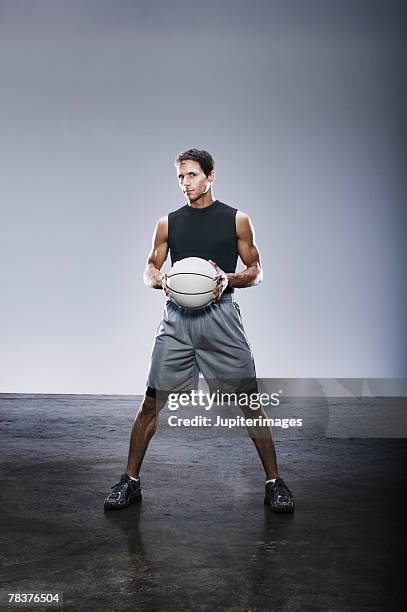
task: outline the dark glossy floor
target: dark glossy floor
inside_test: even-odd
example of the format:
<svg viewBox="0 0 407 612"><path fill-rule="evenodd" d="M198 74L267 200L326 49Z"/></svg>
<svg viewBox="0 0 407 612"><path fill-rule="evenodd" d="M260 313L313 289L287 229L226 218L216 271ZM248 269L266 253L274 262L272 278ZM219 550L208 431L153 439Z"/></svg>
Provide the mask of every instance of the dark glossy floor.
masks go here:
<svg viewBox="0 0 407 612"><path fill-rule="evenodd" d="M164 413L145 460L142 473L143 505L113 513L103 512L103 498L125 467L130 429L139 400L128 397L79 396L3 396L0 400L2 464L1 589L34 592L63 592L64 610L103 611L137 611L224 610L236 612L265 610L286 611L337 611L404 610L401 569L405 542L403 494L407 445L405 439L329 438L317 432L304 437L277 432L275 436L281 474L296 495L297 508L294 516L273 515L263 504L264 476L255 449L244 428L231 434L211 428L182 429L169 427ZM345 412L349 403L343 399L341 407Z"/></svg>

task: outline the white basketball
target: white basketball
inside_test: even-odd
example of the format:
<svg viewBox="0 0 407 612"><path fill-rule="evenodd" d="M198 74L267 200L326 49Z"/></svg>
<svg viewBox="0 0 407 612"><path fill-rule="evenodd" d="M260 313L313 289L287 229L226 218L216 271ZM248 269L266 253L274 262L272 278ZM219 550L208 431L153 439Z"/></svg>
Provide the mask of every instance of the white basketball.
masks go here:
<svg viewBox="0 0 407 612"><path fill-rule="evenodd" d="M217 273L212 264L202 258L194 257L189 257L178 261L173 265L167 277L167 283L172 299L180 306L188 308L201 308L211 303L213 299L213 291L217 284L214 279Z"/></svg>

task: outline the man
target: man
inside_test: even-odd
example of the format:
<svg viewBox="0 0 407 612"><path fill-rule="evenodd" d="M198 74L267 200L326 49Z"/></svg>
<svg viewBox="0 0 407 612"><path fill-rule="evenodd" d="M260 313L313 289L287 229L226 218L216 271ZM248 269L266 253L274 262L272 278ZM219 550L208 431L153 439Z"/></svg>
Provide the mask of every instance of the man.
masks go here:
<svg viewBox="0 0 407 612"><path fill-rule="evenodd" d="M145 397L134 421L130 441L127 469L104 502L105 509L120 509L141 501L140 468L149 443L157 428L159 412L165 404L169 393L184 391L195 387L200 370L208 383L219 379L244 381L244 392L257 391L255 367L251 350L244 329L239 307L233 299L234 289L259 285L263 276L259 251L255 243L253 226L248 215L213 198L212 185L215 179L214 159L206 150L191 149L178 156L175 162L180 187L189 203L159 220L153 236L153 243L144 274L144 283L152 288L163 289L170 299L165 276L160 271L170 251L172 264L186 257L196 256L209 260L217 272L217 281L213 303L199 310L184 309L168 298L161 324L158 328L152 353ZM276 456L270 428L261 425L249 431L264 467L266 478L265 502L276 512L294 512L294 500L291 492L278 474ZM255 415L249 405L241 408L248 419L263 413L260 409ZM241 273L235 273L238 255L246 267Z"/></svg>

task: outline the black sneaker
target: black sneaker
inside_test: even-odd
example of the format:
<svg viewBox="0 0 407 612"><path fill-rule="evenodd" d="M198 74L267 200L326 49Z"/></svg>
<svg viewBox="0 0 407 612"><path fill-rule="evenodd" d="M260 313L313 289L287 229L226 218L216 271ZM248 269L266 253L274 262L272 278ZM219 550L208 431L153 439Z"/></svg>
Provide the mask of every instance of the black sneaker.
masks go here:
<svg viewBox="0 0 407 612"><path fill-rule="evenodd" d="M119 482L111 487L113 490L104 500L104 509L115 510L125 508L134 503L140 503L142 499L140 478L138 481L133 480L126 474L122 474Z"/></svg>
<svg viewBox="0 0 407 612"><path fill-rule="evenodd" d="M266 483L264 503L265 505L269 505L272 511L283 513L290 513L294 512L294 499L292 493L281 478L277 478L275 482Z"/></svg>

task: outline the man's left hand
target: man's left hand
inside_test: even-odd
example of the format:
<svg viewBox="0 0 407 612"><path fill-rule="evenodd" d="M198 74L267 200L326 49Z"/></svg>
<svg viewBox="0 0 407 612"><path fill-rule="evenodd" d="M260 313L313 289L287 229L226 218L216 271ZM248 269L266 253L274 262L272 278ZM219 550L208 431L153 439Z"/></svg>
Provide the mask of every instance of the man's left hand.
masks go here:
<svg viewBox="0 0 407 612"><path fill-rule="evenodd" d="M214 297L213 301L216 302L219 300L224 291L228 285L228 278L225 272L213 261L209 259L209 261L215 269L218 275L213 279L217 281L217 285L213 292Z"/></svg>

